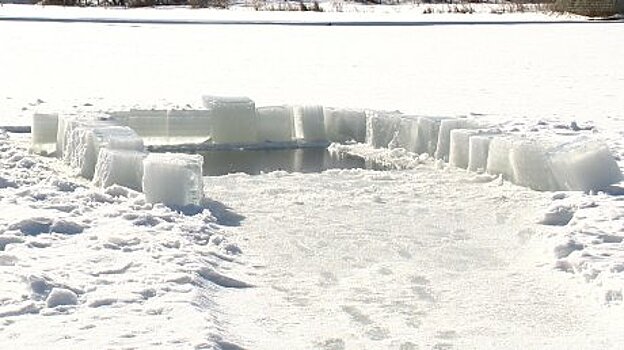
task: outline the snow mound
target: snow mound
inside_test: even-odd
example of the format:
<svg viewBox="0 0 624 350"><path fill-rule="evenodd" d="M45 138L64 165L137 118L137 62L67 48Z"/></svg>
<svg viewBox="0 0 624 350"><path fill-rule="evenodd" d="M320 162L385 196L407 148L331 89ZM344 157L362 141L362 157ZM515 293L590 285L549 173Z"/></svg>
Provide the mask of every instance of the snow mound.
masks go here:
<svg viewBox="0 0 624 350"><path fill-rule="evenodd" d="M292 107L288 106L269 106L265 107L260 107L256 109L258 133L258 139L260 142L283 143L288 143L293 141L294 135L294 131L292 111Z"/></svg>
<svg viewBox="0 0 624 350"><path fill-rule="evenodd" d="M308 105L304 106L295 106L293 109L293 118L295 130L295 136L299 144L304 146L311 145L325 145L328 143L325 128L323 107L318 105Z"/></svg>
<svg viewBox="0 0 624 350"><path fill-rule="evenodd" d="M53 114L35 113L33 116L31 134L32 135L31 142L31 151L38 154L49 155L55 152L56 148L58 124L58 114Z"/></svg>
<svg viewBox="0 0 624 350"><path fill-rule="evenodd" d="M200 205L203 197L203 186L202 177L203 157L199 155L178 154L170 153L151 153L143 160L143 169L142 187L147 202L154 203L160 202L168 206L181 207L192 205Z"/></svg>
<svg viewBox="0 0 624 350"><path fill-rule="evenodd" d="M328 140L332 142L347 143L345 142L353 141L362 143L366 141L366 115L364 111L351 109L325 108L324 111L324 122Z"/></svg>
<svg viewBox="0 0 624 350"><path fill-rule="evenodd" d="M141 151L101 148L95 169L95 174L93 178L94 184L101 187L106 188L114 185L118 185L130 188L136 191L142 191L143 165L143 161L147 154Z"/></svg>
<svg viewBox="0 0 624 350"><path fill-rule="evenodd" d="M253 144L257 143L257 129L255 107L255 103L247 97L222 97L206 95L202 97L204 105L212 116L212 139L215 144L229 144L240 145Z"/></svg>

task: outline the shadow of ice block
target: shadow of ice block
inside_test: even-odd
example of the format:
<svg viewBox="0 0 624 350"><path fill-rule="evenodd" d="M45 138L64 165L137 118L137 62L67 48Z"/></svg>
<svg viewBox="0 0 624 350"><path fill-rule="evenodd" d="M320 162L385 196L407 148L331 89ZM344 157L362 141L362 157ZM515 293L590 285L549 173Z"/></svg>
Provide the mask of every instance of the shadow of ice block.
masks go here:
<svg viewBox="0 0 624 350"><path fill-rule="evenodd" d="M418 153L420 149L419 144L419 121L418 117L414 116L401 116L398 124L396 136L390 144L392 147L390 148L402 148L410 152Z"/></svg>
<svg viewBox="0 0 624 350"><path fill-rule="evenodd" d="M565 190L584 191L599 190L622 180L622 175L619 167L608 147L602 143L585 137L581 137L572 141L565 143L559 145L550 150L550 162L554 177L560 189Z"/></svg>
<svg viewBox="0 0 624 350"><path fill-rule="evenodd" d="M450 133L450 139L449 164L456 167L466 169L468 168L470 153L470 139L474 136L479 134L479 130L467 129L453 129Z"/></svg>
<svg viewBox="0 0 624 350"><path fill-rule="evenodd" d="M143 161L143 171L142 186L147 202L152 203L162 203L168 206L177 207L183 207L191 205L200 206L203 196L203 186L202 175L203 157L200 155L195 155L171 153L150 153Z"/></svg>
<svg viewBox="0 0 624 350"><path fill-rule="evenodd" d="M518 185L541 191L554 191L560 189L553 175L548 153L548 145L543 141L532 139L518 139L513 144L510 153L510 159L513 175L513 182Z"/></svg>
<svg viewBox="0 0 624 350"><path fill-rule="evenodd" d="M397 113L389 113L373 111L367 111L366 126L366 143L376 148L387 148L398 132L401 119Z"/></svg>
<svg viewBox="0 0 624 350"><path fill-rule="evenodd" d="M58 119L58 114L46 113L35 113L33 116L31 132L31 145L30 150L36 154L49 155L56 151L57 143Z"/></svg>
<svg viewBox="0 0 624 350"><path fill-rule="evenodd" d="M477 127L475 122L471 120L465 119L444 119L440 121L440 125L438 135L438 139L435 154L435 159L441 159L445 161L449 161L450 143L451 131L455 129L474 129Z"/></svg>
<svg viewBox="0 0 624 350"><path fill-rule="evenodd" d="M507 180L512 181L514 178L513 168L511 164L510 155L515 139L515 137L508 135L495 136L490 142L489 145L487 163L486 167L487 173L494 175L502 175L503 178Z"/></svg>
<svg viewBox="0 0 624 350"><path fill-rule="evenodd" d="M325 129L323 107L319 105L307 105L303 106L293 106L293 120L295 131L295 137L298 143L303 146L320 145L325 145L328 143L327 136Z"/></svg>
<svg viewBox="0 0 624 350"><path fill-rule="evenodd" d="M212 125L212 143L219 145L243 145L256 144L258 140L255 103L250 99L246 97L223 97L206 95L202 97L204 106L212 115L211 123Z"/></svg>
<svg viewBox="0 0 624 350"><path fill-rule="evenodd" d="M144 147L142 139L130 128L125 126L102 126L98 125L94 126L88 124L78 126L72 129L68 143L68 151L69 165L77 169L79 175L88 179L92 179L94 174L99 154L101 149L107 147L139 151L143 151Z"/></svg>
<svg viewBox="0 0 624 350"><path fill-rule="evenodd" d="M294 141L294 132L292 107L288 106L268 106L266 107L259 107L256 109L256 113L258 141L262 143L264 142L273 143L290 143Z"/></svg>
<svg viewBox="0 0 624 350"><path fill-rule="evenodd" d="M136 191L142 191L143 161L147 154L146 152L131 150L102 148L99 153L93 179L93 183L104 188L116 185L127 187Z"/></svg>
<svg viewBox="0 0 624 350"><path fill-rule="evenodd" d="M326 107L324 110L324 120L325 128L328 140L331 142L345 143L351 141L362 143L366 141L366 115L364 111L360 110L333 108Z"/></svg>
<svg viewBox="0 0 624 350"><path fill-rule="evenodd" d="M163 145L168 143L168 134L167 111L163 109L159 110L153 109L132 109L128 111L120 111L110 112L111 117L121 125L127 126L131 128L140 136L144 139L145 144L150 145Z"/></svg>
<svg viewBox="0 0 624 350"><path fill-rule="evenodd" d="M167 144L171 145L190 144L201 144L213 141L213 124L215 120L213 111L209 110L169 110L167 113Z"/></svg>

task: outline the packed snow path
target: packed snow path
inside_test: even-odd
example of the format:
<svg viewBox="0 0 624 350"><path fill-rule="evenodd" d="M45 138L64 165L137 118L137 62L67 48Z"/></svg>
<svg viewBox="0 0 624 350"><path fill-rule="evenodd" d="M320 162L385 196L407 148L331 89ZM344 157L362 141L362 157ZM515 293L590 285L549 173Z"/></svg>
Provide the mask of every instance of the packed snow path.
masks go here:
<svg viewBox="0 0 624 350"><path fill-rule="evenodd" d="M319 174L295 174L275 173L258 176L235 175L206 178L208 194L246 217L241 226L233 228L231 234L239 239L247 260L248 281L258 286L253 289L228 291L219 297L232 338L251 349L306 348L335 349L434 349L614 348L624 340L624 336L608 330L624 320L611 320L617 309L603 308L587 295L582 282L552 269L550 257L542 256L542 238L554 229L534 224L536 213L549 203L552 195L497 183L471 183L465 173L440 170L428 165L413 171L379 172L360 170L332 170Z"/></svg>

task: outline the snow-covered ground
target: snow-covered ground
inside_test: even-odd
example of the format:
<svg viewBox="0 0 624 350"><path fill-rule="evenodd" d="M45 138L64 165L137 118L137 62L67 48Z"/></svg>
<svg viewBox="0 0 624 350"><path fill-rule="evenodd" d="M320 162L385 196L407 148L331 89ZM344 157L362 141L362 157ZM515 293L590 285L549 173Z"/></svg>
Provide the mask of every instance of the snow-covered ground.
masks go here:
<svg viewBox="0 0 624 350"><path fill-rule="evenodd" d="M197 216L184 215L160 206L145 205L143 195L118 188L102 191L71 175L57 161L27 154L28 135L11 135L0 143L0 241L4 249L0 254L0 327L2 348L39 348L50 344L82 347L237 348L235 344L253 349L292 348L358 349L363 348L618 348L624 341L617 327L621 324L624 259L622 191L615 187L609 194L549 193L531 191L486 177L478 177L394 152L373 151L356 145L343 150L402 164L399 171L333 170L318 174L233 175L205 179L206 210ZM376 27L235 26L78 23L29 23L0 20L0 125L28 125L33 111L85 111L140 107L199 106L201 94L248 95L259 104L300 103L393 110L422 115L469 115L491 125L543 135L584 134L604 140L620 161L624 154L624 67L618 58L624 57L624 27L619 23L557 23L561 18L537 14L483 15L441 15L443 21L545 21L519 25L444 25ZM0 16L208 19L212 18L322 20L349 20L427 21L430 16L414 13L275 14L240 10L234 12L173 10L66 9L3 5ZM566 226L549 226L536 223L550 210L553 218L573 217ZM593 130L570 130L571 121Z"/></svg>

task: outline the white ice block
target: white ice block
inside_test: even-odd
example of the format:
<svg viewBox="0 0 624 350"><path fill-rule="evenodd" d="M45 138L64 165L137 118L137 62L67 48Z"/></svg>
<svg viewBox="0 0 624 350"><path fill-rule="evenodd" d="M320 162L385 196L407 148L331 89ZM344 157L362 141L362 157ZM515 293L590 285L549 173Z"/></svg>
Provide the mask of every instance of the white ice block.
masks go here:
<svg viewBox="0 0 624 350"><path fill-rule="evenodd" d="M114 185L118 185L130 188L136 191L142 191L143 163L143 159L147 156L147 152L119 149L102 148L99 153L93 179L94 184L105 188Z"/></svg>
<svg viewBox="0 0 624 350"><path fill-rule="evenodd" d="M324 118L325 128L329 141L332 142L344 143L350 141L354 141L362 143L365 142L366 136L366 115L364 111L360 110L347 109L329 108L324 108Z"/></svg>
<svg viewBox="0 0 624 350"><path fill-rule="evenodd" d="M34 113L33 118L31 132L31 151L38 154L49 155L56 151L58 124L58 114L54 114Z"/></svg>
<svg viewBox="0 0 624 350"><path fill-rule="evenodd" d="M292 107L288 106L270 106L266 107L260 107L256 109L256 114L258 130L258 142L284 143L292 142L294 139L294 131L293 122Z"/></svg>
<svg viewBox="0 0 624 350"><path fill-rule="evenodd" d="M328 143L325 130L324 121L323 107L318 105L307 105L305 106L297 106L293 107L293 117L295 129L295 135L298 142L304 144Z"/></svg>
<svg viewBox="0 0 624 350"><path fill-rule="evenodd" d="M469 161L470 152L469 143L472 136L480 134L478 130L468 129L455 129L450 131L450 140L449 163L452 166L465 169L468 167Z"/></svg>
<svg viewBox="0 0 624 350"><path fill-rule="evenodd" d="M203 96L204 105L212 114L212 140L214 144L235 145L241 145L254 144L258 142L255 103L250 99L246 97L227 97L209 96Z"/></svg>
<svg viewBox="0 0 624 350"><path fill-rule="evenodd" d="M143 178L142 185L147 201L151 203L161 202L169 206L183 207L189 205L200 205L203 197L203 184L202 179L203 157L199 155L164 153L151 153L143 160Z"/></svg>
<svg viewBox="0 0 624 350"><path fill-rule="evenodd" d="M66 154L70 165L78 170L78 174L88 179L92 179L100 150L105 147L109 146L139 151L143 151L144 147L141 139L134 131L128 127L122 126L101 126L81 125L72 129L66 149Z"/></svg>
<svg viewBox="0 0 624 350"><path fill-rule="evenodd" d="M176 145L177 144L198 144L213 142L214 120L215 122L214 111L210 110L169 110L167 113L167 128L168 144Z"/></svg>
<svg viewBox="0 0 624 350"><path fill-rule="evenodd" d="M402 116L400 121L398 125L398 129L395 140L393 147L402 148L410 152L419 153L420 149L419 144L419 124L418 117L408 116Z"/></svg>
<svg viewBox="0 0 624 350"><path fill-rule="evenodd" d="M518 185L541 191L553 191L559 189L553 175L548 154L548 146L539 140L525 139L518 139L513 144L510 154L510 160L514 176L513 182Z"/></svg>
<svg viewBox="0 0 624 350"><path fill-rule="evenodd" d="M469 140L469 151L468 170L476 172L485 172L487 166L487 162L489 151L489 147L491 140L500 132L489 132L487 133L483 133L476 135L471 136Z"/></svg>
<svg viewBox="0 0 624 350"><path fill-rule="evenodd" d="M418 134L415 153L426 153L432 156L434 156L437 147L439 131L442 120L451 119L447 117L420 117L418 120Z"/></svg>
<svg viewBox="0 0 624 350"><path fill-rule="evenodd" d="M72 135L72 131L79 126L84 126L88 125L95 126L116 125L116 121L106 114L93 114L85 115L63 114L58 117L57 141L56 152L57 156L69 164L69 157L66 149Z"/></svg>
<svg viewBox="0 0 624 350"><path fill-rule="evenodd" d="M398 132L398 130L401 120L399 116L395 114L367 111L366 143L376 148L387 148L390 143L395 137Z"/></svg>
<svg viewBox="0 0 624 350"><path fill-rule="evenodd" d="M441 121L438 135L438 139L435 154L435 158L444 160L448 162L450 147L450 136L451 130L458 129L473 129L477 127L474 122L470 120L466 119L445 119Z"/></svg>
<svg viewBox="0 0 624 350"><path fill-rule="evenodd" d="M155 145L163 145L168 143L168 131L167 110L162 109L158 110L154 109L132 109L128 111L120 111L110 112L111 117L121 125L127 126L133 129L137 134L143 138L146 144Z"/></svg>
<svg viewBox="0 0 624 350"><path fill-rule="evenodd" d="M511 165L510 156L511 149L513 149L514 137L501 135L493 138L490 143L489 146L486 170L490 174L503 176L503 178L510 181L514 179L513 169Z"/></svg>
<svg viewBox="0 0 624 350"><path fill-rule="evenodd" d="M585 191L602 189L610 185L621 181L622 175L619 167L608 147L604 144L597 141L586 138L579 138L575 140L558 146L550 151L550 158L553 174L559 186L564 190L576 190Z"/></svg>

